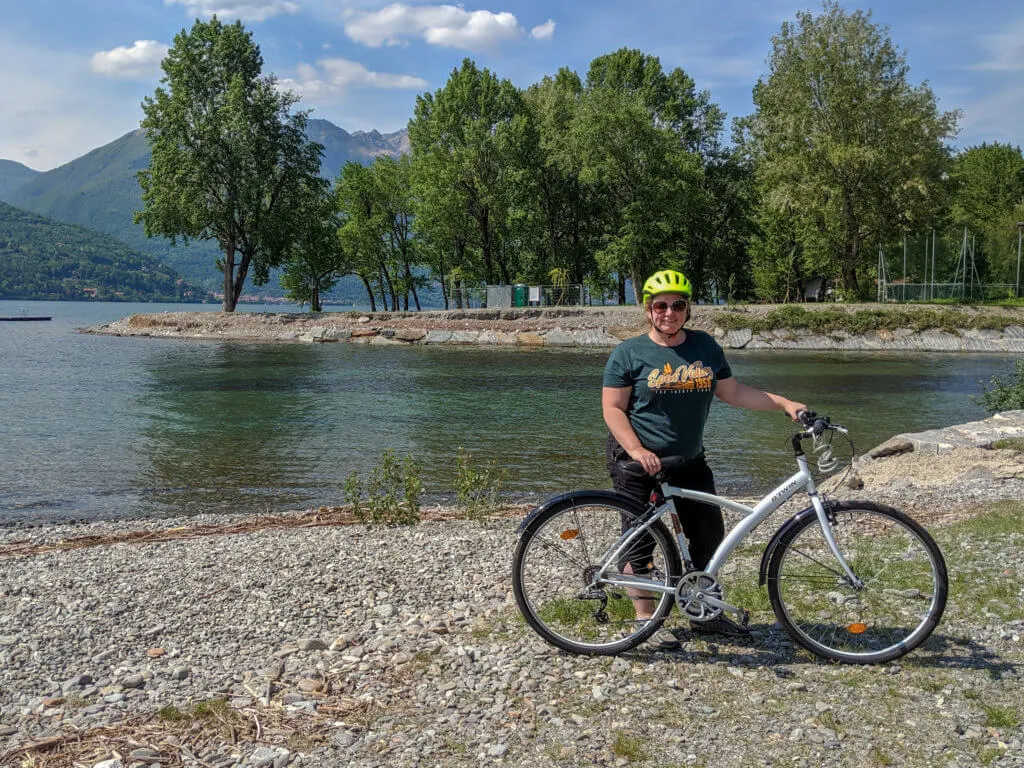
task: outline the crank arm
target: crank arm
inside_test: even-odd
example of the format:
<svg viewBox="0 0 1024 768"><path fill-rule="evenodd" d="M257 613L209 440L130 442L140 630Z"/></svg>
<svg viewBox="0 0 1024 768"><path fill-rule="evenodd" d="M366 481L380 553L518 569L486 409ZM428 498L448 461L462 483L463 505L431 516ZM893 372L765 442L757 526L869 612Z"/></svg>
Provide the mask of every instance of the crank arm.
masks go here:
<svg viewBox="0 0 1024 768"><path fill-rule="evenodd" d="M749 622L749 612L745 609L736 607L709 595L705 594L699 598L699 602L705 605L720 609L721 611L729 613L736 617L737 621L744 626Z"/></svg>

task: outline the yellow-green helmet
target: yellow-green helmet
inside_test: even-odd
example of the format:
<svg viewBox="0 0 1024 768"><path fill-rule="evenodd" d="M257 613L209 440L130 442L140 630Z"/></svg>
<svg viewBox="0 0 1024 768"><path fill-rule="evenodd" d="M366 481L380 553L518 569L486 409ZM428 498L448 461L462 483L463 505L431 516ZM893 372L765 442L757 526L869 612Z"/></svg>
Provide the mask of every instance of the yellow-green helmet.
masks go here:
<svg viewBox="0 0 1024 768"><path fill-rule="evenodd" d="M655 273L648 278L643 286L643 300L645 304L655 295L663 293L677 293L689 298L692 294L691 284L683 273L673 270L663 270Z"/></svg>

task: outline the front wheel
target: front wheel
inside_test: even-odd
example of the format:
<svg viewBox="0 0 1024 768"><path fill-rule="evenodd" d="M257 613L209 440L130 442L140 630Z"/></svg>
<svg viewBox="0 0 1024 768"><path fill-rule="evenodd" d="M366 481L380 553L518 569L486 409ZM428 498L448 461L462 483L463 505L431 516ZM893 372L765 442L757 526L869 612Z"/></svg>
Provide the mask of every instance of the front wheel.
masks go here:
<svg viewBox="0 0 1024 768"><path fill-rule="evenodd" d="M526 622L544 639L567 652L589 655L614 655L635 647L656 632L672 608L674 594L636 589L607 582L626 574L666 586L674 586L682 572L678 553L663 523L657 520L633 546L604 571L606 579L597 579L624 527L633 526L640 514L629 502L605 495L571 497L553 505L530 521L520 537L513 561L513 589L517 603ZM637 607L650 617L638 618Z"/></svg>
<svg viewBox="0 0 1024 768"><path fill-rule="evenodd" d="M948 577L942 554L931 536L915 521L898 510L866 502L837 502L829 505L832 532L839 548L861 585L852 584L827 545L816 515L807 516L783 536L771 556L767 574L768 592L775 615L798 644L818 655L838 662L858 664L881 663L901 656L923 643L943 615L948 591Z"/></svg>

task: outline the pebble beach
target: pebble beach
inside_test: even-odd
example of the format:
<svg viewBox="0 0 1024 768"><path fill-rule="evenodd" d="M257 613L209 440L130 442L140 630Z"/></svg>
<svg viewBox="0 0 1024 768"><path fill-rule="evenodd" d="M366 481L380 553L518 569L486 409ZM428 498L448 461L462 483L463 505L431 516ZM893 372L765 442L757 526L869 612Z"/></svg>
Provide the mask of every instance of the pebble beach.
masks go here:
<svg viewBox="0 0 1024 768"><path fill-rule="evenodd" d="M1024 527L1013 523L1024 511L1023 463L998 450L992 464L963 446L938 457L919 449L864 462L858 469L865 487L834 492L904 507L928 525L947 554L953 587L946 618L926 645L894 663L873 667L836 666L798 651L768 611L754 609L751 639L689 636L675 653L644 646L616 658L578 658L549 647L524 627L511 596L510 568L521 508L478 519L438 519L398 528L314 524L325 510L294 513L292 524L238 529L238 516L44 526L0 531L0 766L159 766L313 766L542 765L815 766L823 765L1024 766L1021 681L1024 658ZM728 564L724 584L756 581L758 551ZM998 531L972 523L979 513L1005 521Z"/></svg>

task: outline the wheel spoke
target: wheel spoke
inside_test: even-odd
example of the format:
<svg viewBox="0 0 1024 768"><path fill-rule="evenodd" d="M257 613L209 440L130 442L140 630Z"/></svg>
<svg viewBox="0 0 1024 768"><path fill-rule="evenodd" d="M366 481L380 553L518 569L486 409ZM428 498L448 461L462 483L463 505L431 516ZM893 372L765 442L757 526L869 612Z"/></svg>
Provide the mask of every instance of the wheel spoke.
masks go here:
<svg viewBox="0 0 1024 768"><path fill-rule="evenodd" d="M545 639L566 650L587 654L617 653L639 643L654 631L672 607L672 594L646 591L641 587L604 586L595 578L597 573L619 574L631 564L650 572L651 583L666 586L679 576L678 556L663 526L656 526L630 545L629 550L619 556L619 562L601 562L621 537L622 515L634 516L630 508L612 501L588 501L584 503L575 501L546 511L521 535L513 568L513 585L517 602L527 622ZM637 619L634 598L654 596L654 615L652 619Z"/></svg>
<svg viewBox="0 0 1024 768"><path fill-rule="evenodd" d="M807 520L781 543L769 566L769 594L780 621L801 645L827 658L854 663L876 662L898 657L922 642L942 615L948 586L941 555L928 534L911 520L895 510L872 505L856 510L847 505L833 525L836 543L854 574L863 580L861 586L855 590L846 576L827 562L831 551L814 519Z"/></svg>

